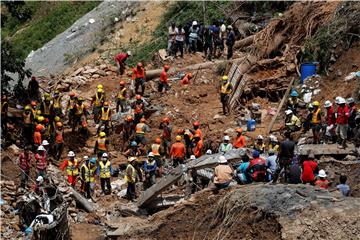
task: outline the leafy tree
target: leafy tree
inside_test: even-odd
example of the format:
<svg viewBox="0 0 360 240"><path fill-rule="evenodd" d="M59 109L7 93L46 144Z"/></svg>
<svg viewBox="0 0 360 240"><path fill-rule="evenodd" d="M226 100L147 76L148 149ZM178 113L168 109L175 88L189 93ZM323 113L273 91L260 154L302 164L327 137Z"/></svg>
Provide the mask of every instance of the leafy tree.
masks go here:
<svg viewBox="0 0 360 240"><path fill-rule="evenodd" d="M27 8L24 1L4 1L3 3L7 8L9 12L11 15L12 16L18 19L19 21L24 22L31 18L32 14L32 13L31 9Z"/></svg>

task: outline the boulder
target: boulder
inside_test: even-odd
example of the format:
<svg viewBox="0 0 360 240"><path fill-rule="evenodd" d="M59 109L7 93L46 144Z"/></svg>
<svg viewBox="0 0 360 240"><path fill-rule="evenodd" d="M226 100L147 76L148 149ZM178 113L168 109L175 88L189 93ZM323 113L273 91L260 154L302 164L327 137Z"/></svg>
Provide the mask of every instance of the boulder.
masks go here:
<svg viewBox="0 0 360 240"><path fill-rule="evenodd" d="M9 150L11 154L15 155L16 156L20 154L20 148L18 147L14 144L13 144L7 148L9 149Z"/></svg>
<svg viewBox="0 0 360 240"><path fill-rule="evenodd" d="M78 74L82 73L85 69L82 67L78 69L71 75L73 76L80 75Z"/></svg>
<svg viewBox="0 0 360 240"><path fill-rule="evenodd" d="M105 71L103 70L97 70L99 71L95 72L101 76L106 76L107 75Z"/></svg>
<svg viewBox="0 0 360 240"><path fill-rule="evenodd" d="M103 70L107 68L107 65L105 64L101 64L99 67L100 70Z"/></svg>

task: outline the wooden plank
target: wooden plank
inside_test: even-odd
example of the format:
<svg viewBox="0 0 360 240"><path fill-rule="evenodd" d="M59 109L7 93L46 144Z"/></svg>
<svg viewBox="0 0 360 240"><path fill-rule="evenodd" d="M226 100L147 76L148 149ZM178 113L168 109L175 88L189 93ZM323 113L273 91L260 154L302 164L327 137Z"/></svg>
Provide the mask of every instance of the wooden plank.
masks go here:
<svg viewBox="0 0 360 240"><path fill-rule="evenodd" d="M297 153L300 155L307 155L311 152L315 155L345 155L349 154L355 150L355 148L354 144L346 144L349 146L345 149L341 148L340 149L338 144L305 144L307 145L302 145L298 146Z"/></svg>
<svg viewBox="0 0 360 240"><path fill-rule="evenodd" d="M237 68L237 64L233 63L229 71L228 76L229 80L231 80L234 76L234 74Z"/></svg>
<svg viewBox="0 0 360 240"><path fill-rule="evenodd" d="M245 84L246 86L247 79L244 77L243 77L240 82L237 88L236 89L236 90L232 96L229 101L230 107L231 108L233 108L236 102L236 101L241 95L243 91Z"/></svg>
<svg viewBox="0 0 360 240"><path fill-rule="evenodd" d="M282 100L281 101L277 109L276 113L273 117L267 130L267 136L270 133L273 126L276 120L278 115L282 108L289 94L293 84L295 80L295 78L292 78L292 80L290 82Z"/></svg>

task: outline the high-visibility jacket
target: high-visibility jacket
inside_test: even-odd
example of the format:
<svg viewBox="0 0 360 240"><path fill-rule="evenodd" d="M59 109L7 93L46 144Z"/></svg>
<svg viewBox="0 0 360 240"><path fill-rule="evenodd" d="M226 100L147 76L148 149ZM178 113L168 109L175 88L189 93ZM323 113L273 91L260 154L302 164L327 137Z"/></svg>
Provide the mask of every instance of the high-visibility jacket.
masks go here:
<svg viewBox="0 0 360 240"><path fill-rule="evenodd" d="M100 167L100 178L109 178L111 177L110 166L111 165L110 161L107 161L104 165L103 161L100 161L99 165Z"/></svg>
<svg viewBox="0 0 360 240"><path fill-rule="evenodd" d="M230 94L232 90L230 86L230 82L226 82L226 83L221 85L221 93L224 94Z"/></svg>
<svg viewBox="0 0 360 240"><path fill-rule="evenodd" d="M184 144L180 142L175 142L171 147L170 152L170 156L173 158L184 158L186 153L186 149Z"/></svg>
<svg viewBox="0 0 360 240"><path fill-rule="evenodd" d="M45 115L50 115L51 113L50 112L52 105L52 104L51 102L48 106L44 101L43 106L44 111L43 109L44 112L42 113Z"/></svg>
<svg viewBox="0 0 360 240"><path fill-rule="evenodd" d="M74 109L76 101L75 99L69 99L68 104L68 109L70 110Z"/></svg>
<svg viewBox="0 0 360 240"><path fill-rule="evenodd" d="M316 181L315 182L315 186L317 186L323 189L328 189L329 187L329 181L325 179L326 180L322 180L320 179Z"/></svg>
<svg viewBox="0 0 360 240"><path fill-rule="evenodd" d="M135 183L136 181L137 173L134 167L130 164L128 164L126 169L126 173L125 178L124 178L126 182L131 183ZM131 175L129 176L128 176L127 172L128 174L129 171L131 171Z"/></svg>
<svg viewBox="0 0 360 240"><path fill-rule="evenodd" d="M77 176L79 174L78 169L78 162L75 158L73 163L72 161L68 160L66 170L68 176Z"/></svg>
<svg viewBox="0 0 360 240"><path fill-rule="evenodd" d="M321 123L321 114L320 116L321 112L321 109L319 108L313 112L312 117L311 123L313 124L317 124Z"/></svg>
<svg viewBox="0 0 360 240"><path fill-rule="evenodd" d="M132 80L133 80L137 79L142 78L144 79L145 77L145 70L142 68L138 69L140 68L135 67L134 69L133 67Z"/></svg>
<svg viewBox="0 0 360 240"><path fill-rule="evenodd" d="M34 139L34 144L41 145L42 141L42 136L40 132L39 131L35 131L34 134L33 138L34 137L33 141Z"/></svg>
<svg viewBox="0 0 360 240"><path fill-rule="evenodd" d="M135 128L136 134L145 134L144 128L146 124L144 123L138 123Z"/></svg>
<svg viewBox="0 0 360 240"><path fill-rule="evenodd" d="M37 169L41 170L45 170L47 166L47 164L46 153L45 153L42 155L41 155L37 153L36 155L35 153L36 167Z"/></svg>
<svg viewBox="0 0 360 240"><path fill-rule="evenodd" d="M152 148L152 153L156 156L160 156L160 150L159 152L160 148L160 144L154 143L153 145L152 143L151 150Z"/></svg>
<svg viewBox="0 0 360 240"><path fill-rule="evenodd" d="M243 135L239 135L241 136L236 137L235 142L234 140L233 147L236 148L242 148L246 146L246 140L244 136Z"/></svg>
<svg viewBox="0 0 360 240"><path fill-rule="evenodd" d="M254 146L254 150L255 149L261 153L263 153L265 149L265 147L266 147L264 143L260 144L257 142L255 142Z"/></svg>
<svg viewBox="0 0 360 240"><path fill-rule="evenodd" d="M27 115L25 112L23 114L24 124L31 124L32 123L31 118L31 114L33 113L29 112Z"/></svg>
<svg viewBox="0 0 360 240"><path fill-rule="evenodd" d="M59 143L57 144L62 143L63 143L63 130L56 130L55 132L56 134L55 139L55 143Z"/></svg>
<svg viewBox="0 0 360 240"><path fill-rule="evenodd" d="M104 100L104 94L101 94L100 98L98 95L98 93L95 93L95 99L94 106L98 106L97 107L102 105L102 103Z"/></svg>
<svg viewBox="0 0 360 240"><path fill-rule="evenodd" d="M203 150L203 142L204 141L200 140L199 141L196 145L193 152L194 152L194 154L196 158L201 157L203 153L202 154Z"/></svg>
<svg viewBox="0 0 360 240"><path fill-rule="evenodd" d="M85 105L82 103L81 105L77 104L76 105L76 113L74 114L78 115L82 115L84 113L85 109Z"/></svg>
<svg viewBox="0 0 360 240"><path fill-rule="evenodd" d="M95 182L95 172L97 168L95 165L93 168L89 168L86 163L84 163L81 168L83 168L85 171L85 179L83 179L83 181L88 182Z"/></svg>
<svg viewBox="0 0 360 240"><path fill-rule="evenodd" d="M274 143L276 144L271 144L271 142L268 146L269 151L271 149L275 151L276 153L279 149L279 144Z"/></svg>
<svg viewBox="0 0 360 240"><path fill-rule="evenodd" d="M199 135L201 139L203 139L203 135L201 130L199 128L195 130L195 135L198 134Z"/></svg>
<svg viewBox="0 0 360 240"><path fill-rule="evenodd" d="M30 152L29 154L21 153L19 157L19 165L21 169L25 171L29 171L30 169L30 162L32 158L32 154Z"/></svg>
<svg viewBox="0 0 360 240"><path fill-rule="evenodd" d="M98 149L104 151L106 151L106 138L98 138L97 142L98 144Z"/></svg>
<svg viewBox="0 0 360 240"><path fill-rule="evenodd" d="M56 108L61 108L61 98L63 97L59 96L58 97L53 99L53 107Z"/></svg>
<svg viewBox="0 0 360 240"><path fill-rule="evenodd" d="M286 126L295 126L300 128L301 126L301 122L299 118L294 115L293 114L290 120L290 121L285 123Z"/></svg>
<svg viewBox="0 0 360 240"><path fill-rule="evenodd" d="M139 103L135 103L135 108L134 113L137 114L141 114L143 111L143 103L137 104Z"/></svg>
<svg viewBox="0 0 360 240"><path fill-rule="evenodd" d="M348 124L349 112L349 110L347 106L346 105L344 106L339 106L337 109L337 114L336 123L339 124Z"/></svg>
<svg viewBox="0 0 360 240"><path fill-rule="evenodd" d="M125 94L127 89L125 87L121 89L120 90L117 96L118 99L122 100L126 99L126 98Z"/></svg>
<svg viewBox="0 0 360 240"><path fill-rule="evenodd" d="M37 116L36 111L37 113L37 109L31 108L32 113L34 118L38 117Z"/></svg>
<svg viewBox="0 0 360 240"><path fill-rule="evenodd" d="M164 84L168 84L168 76L166 71L164 70L163 70L160 75L160 82L162 82Z"/></svg>
<svg viewBox="0 0 360 240"><path fill-rule="evenodd" d="M110 112L110 108L106 109L108 110L106 112L104 108L102 108L101 113L101 120L104 121L108 121L109 119Z"/></svg>
<svg viewBox="0 0 360 240"><path fill-rule="evenodd" d="M233 147L231 143L221 143L219 147L219 151L220 153L224 153L228 152L228 151L233 149Z"/></svg>

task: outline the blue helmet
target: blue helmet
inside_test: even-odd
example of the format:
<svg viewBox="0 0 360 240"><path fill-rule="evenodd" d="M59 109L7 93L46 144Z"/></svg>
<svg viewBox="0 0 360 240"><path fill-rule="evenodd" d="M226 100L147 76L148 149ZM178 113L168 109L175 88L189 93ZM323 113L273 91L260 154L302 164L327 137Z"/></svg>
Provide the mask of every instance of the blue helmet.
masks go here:
<svg viewBox="0 0 360 240"><path fill-rule="evenodd" d="M93 157L90 159L90 163L92 164L96 164L96 159L97 158Z"/></svg>
<svg viewBox="0 0 360 240"><path fill-rule="evenodd" d="M136 147L137 146L137 142L136 141L132 141L130 145L132 147Z"/></svg>
<svg viewBox="0 0 360 240"><path fill-rule="evenodd" d="M254 150L252 154L253 158L258 158L260 155L259 151L255 150Z"/></svg>
<svg viewBox="0 0 360 240"><path fill-rule="evenodd" d="M292 97L298 97L299 95L296 90L293 90L290 95Z"/></svg>

